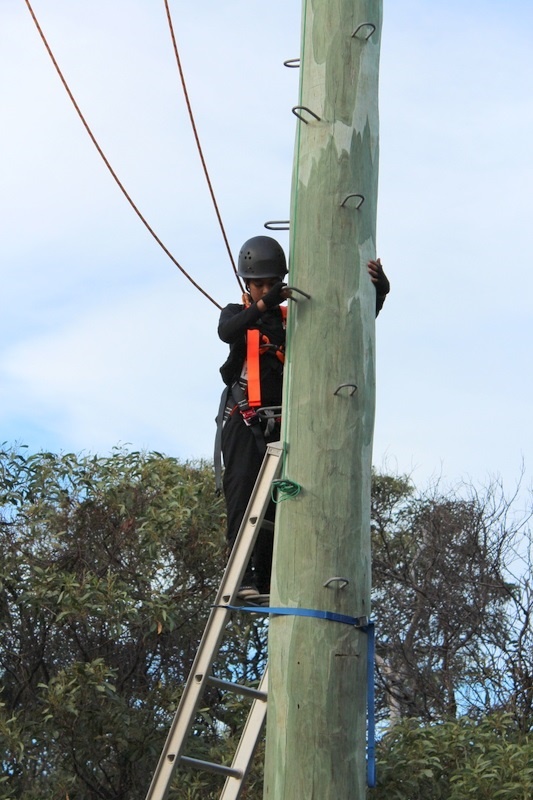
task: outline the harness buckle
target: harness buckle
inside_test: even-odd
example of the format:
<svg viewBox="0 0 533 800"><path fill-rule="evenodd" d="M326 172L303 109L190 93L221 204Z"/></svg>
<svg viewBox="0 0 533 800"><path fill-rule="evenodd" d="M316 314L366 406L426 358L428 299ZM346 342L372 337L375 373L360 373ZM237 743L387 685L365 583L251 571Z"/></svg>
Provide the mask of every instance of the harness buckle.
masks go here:
<svg viewBox="0 0 533 800"><path fill-rule="evenodd" d="M242 417L245 424L249 427L259 424L260 420L257 414L254 409L250 409L242 410L241 408L240 412Z"/></svg>

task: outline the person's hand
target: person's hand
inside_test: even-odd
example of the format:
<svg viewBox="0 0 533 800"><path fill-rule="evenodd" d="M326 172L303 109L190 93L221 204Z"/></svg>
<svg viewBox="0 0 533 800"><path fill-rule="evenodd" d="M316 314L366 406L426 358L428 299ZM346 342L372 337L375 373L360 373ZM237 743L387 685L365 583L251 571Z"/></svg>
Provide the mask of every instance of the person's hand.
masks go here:
<svg viewBox="0 0 533 800"><path fill-rule="evenodd" d="M271 309L277 306L289 297L292 294L285 284L279 281L263 296L259 302L262 301L267 309Z"/></svg>
<svg viewBox="0 0 533 800"><path fill-rule="evenodd" d="M384 296L390 292L390 283L384 272L380 258L376 260L370 260L367 265L368 272L372 282L376 289L377 296Z"/></svg>

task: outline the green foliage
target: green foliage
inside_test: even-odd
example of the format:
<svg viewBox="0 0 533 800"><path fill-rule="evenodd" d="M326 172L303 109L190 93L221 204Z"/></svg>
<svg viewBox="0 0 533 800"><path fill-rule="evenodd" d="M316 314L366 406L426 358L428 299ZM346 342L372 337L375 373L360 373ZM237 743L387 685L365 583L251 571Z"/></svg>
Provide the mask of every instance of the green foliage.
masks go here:
<svg viewBox="0 0 533 800"><path fill-rule="evenodd" d="M183 463L156 453L116 451L108 458L5 450L0 453L0 747L3 753L0 780L0 800L41 800L48 797L75 800L141 800L145 797L218 587L225 563L224 502L215 492L211 464ZM509 506L492 494L417 493L408 479L376 474L373 483L374 617L377 624L378 716L390 726L379 747L379 784L374 797L394 800L486 798L521 800L533 796L530 734L533 718L532 635L533 592L527 572L512 582L505 573L510 554L516 558L516 530L508 521ZM250 704L211 687L207 692L191 733L187 754L219 763L230 763ZM266 657L266 626L254 618L235 614L214 669L220 678L253 684L261 677ZM223 782L219 777L183 769L178 772L168 800L216 800ZM262 744L242 800L262 798ZM458 707L471 718L456 720Z"/></svg>
<svg viewBox="0 0 533 800"><path fill-rule="evenodd" d="M201 635L225 565L224 503L215 493L212 466L201 463L182 463L159 454L118 451L106 458L45 453L24 456L23 451L0 452L0 745L3 755L0 797L33 800L52 797L86 800L100 798L137 800L145 795ZM218 691L207 697L193 737L204 751L218 747L220 758L227 758L228 741L244 712L241 706L233 708ZM235 627L234 636L220 655L219 675L256 680L264 650L264 635L253 626ZM193 791L197 776L183 774L177 798ZM257 663L245 658L252 645Z"/></svg>
<svg viewBox="0 0 533 800"><path fill-rule="evenodd" d="M520 732L510 715L496 714L477 722L464 718L425 727L413 720L407 720L394 726L383 738L378 748L378 787L371 795L377 800L529 800L533 795L533 736Z"/></svg>

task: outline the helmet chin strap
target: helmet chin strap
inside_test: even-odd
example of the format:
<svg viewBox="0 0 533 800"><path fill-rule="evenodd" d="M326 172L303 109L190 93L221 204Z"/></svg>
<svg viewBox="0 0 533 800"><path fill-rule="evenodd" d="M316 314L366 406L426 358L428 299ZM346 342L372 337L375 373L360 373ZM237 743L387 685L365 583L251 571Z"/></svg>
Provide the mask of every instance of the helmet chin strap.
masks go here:
<svg viewBox="0 0 533 800"><path fill-rule="evenodd" d="M245 287L246 291L242 296L242 302L245 307L249 307L252 303L252 299L250 294L249 291L249 281L245 281Z"/></svg>

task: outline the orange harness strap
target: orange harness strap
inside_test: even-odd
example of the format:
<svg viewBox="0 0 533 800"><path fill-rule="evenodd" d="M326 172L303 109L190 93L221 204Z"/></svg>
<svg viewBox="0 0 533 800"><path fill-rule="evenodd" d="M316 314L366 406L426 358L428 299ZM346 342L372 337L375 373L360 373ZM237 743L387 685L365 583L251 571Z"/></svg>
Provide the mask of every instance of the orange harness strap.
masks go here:
<svg viewBox="0 0 533 800"><path fill-rule="evenodd" d="M261 406L260 368L259 362L260 354L260 333L258 329L251 329L247 331L247 382L248 404L252 408Z"/></svg>
<svg viewBox="0 0 533 800"><path fill-rule="evenodd" d="M250 408L257 408L261 406L260 365L260 357L268 348L269 341L267 337L260 334L259 329L249 329L247 332L247 353L246 357L247 371L247 386L248 404ZM287 309L281 305L280 309L284 328L286 323ZM282 349L276 350L276 355L281 362L284 363L284 354ZM262 343L268 346L261 348Z"/></svg>

